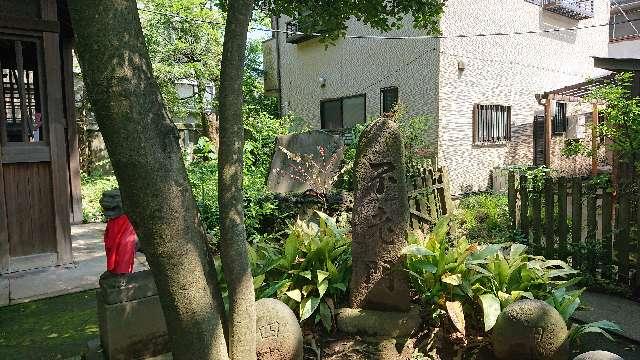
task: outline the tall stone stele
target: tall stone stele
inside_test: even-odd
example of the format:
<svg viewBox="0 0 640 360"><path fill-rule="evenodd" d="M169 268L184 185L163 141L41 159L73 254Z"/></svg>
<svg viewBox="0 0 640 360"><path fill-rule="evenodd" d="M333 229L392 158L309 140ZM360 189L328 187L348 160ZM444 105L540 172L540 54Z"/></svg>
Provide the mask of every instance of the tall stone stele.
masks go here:
<svg viewBox="0 0 640 360"><path fill-rule="evenodd" d="M358 145L354 171L355 196L352 222L353 236L352 248L353 266L350 301L353 308L388 311L408 311L410 305L409 298L408 281L405 273L402 269L403 263L402 249L406 246L406 239L408 228L409 213L405 175L404 150L401 135L395 123L387 119L379 119L368 126L361 135Z"/></svg>

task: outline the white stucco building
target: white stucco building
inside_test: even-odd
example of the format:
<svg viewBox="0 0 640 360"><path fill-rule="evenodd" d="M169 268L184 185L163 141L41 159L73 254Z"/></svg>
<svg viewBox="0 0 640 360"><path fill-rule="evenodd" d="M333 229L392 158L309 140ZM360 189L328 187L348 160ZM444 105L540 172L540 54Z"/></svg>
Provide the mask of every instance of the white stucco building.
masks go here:
<svg viewBox="0 0 640 360"><path fill-rule="evenodd" d="M640 58L640 0L611 0L611 8L609 57L616 58Z"/></svg>
<svg viewBox="0 0 640 360"><path fill-rule="evenodd" d="M449 167L453 193L459 193L485 189L489 185L491 169L505 165L534 163L534 117L543 113L543 107L536 99L536 94L574 84L602 74L601 70L594 68L593 56L607 57L608 53L610 8L608 0L482 0L448 0L440 26L445 38L389 40L344 38L329 48L312 37L278 33L264 43L265 85L267 92L280 97L281 112L302 118L316 128L347 128L370 117L378 116L398 99L412 115L431 115L436 121L433 149L438 155L438 164ZM579 105L558 105L561 123L555 131L554 142L563 144L568 126L585 126ZM425 35L423 31L411 28L411 19L406 19L406 27L400 30L382 34L354 20L349 23L348 35L367 35L414 36ZM577 27L586 27L580 30L517 35L511 33ZM286 31L289 18L281 18L274 20L274 28ZM512 35L458 37L454 36L498 32ZM606 25L587 28L596 24Z"/></svg>

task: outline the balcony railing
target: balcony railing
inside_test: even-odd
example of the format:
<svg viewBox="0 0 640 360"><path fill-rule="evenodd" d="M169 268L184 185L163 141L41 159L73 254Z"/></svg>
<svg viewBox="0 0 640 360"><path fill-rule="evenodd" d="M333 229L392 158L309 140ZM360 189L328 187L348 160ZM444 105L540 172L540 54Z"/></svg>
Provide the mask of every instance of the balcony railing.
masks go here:
<svg viewBox="0 0 640 360"><path fill-rule="evenodd" d="M593 0L541 0L542 6L544 10L577 20L582 20L592 18L594 15L594 11Z"/></svg>
<svg viewBox="0 0 640 360"><path fill-rule="evenodd" d="M312 34L306 33L302 33L298 26L297 22L292 20L286 23L286 39L287 43L296 44L312 39L318 37Z"/></svg>

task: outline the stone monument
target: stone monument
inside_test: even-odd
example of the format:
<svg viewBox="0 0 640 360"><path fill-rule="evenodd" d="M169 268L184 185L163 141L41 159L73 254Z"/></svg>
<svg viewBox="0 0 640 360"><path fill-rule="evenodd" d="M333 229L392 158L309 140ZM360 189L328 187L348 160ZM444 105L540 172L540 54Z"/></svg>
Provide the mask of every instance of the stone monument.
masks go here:
<svg viewBox="0 0 640 360"><path fill-rule="evenodd" d="M616 354L611 353L606 351L602 351L598 350L600 351L592 351L581 354L574 358L573 360L624 360L624 359Z"/></svg>
<svg viewBox="0 0 640 360"><path fill-rule="evenodd" d="M297 318L291 309L285 304L278 300L274 299L266 298L257 301L255 305L257 311L256 322L256 348L258 360L303 360L303 336Z"/></svg>
<svg viewBox="0 0 640 360"><path fill-rule="evenodd" d="M276 140L276 148L272 159L270 173L268 179L268 187L271 192L280 193L303 192L310 189L318 191L328 190L331 186L332 180L339 171L344 151L344 143L340 136L330 134L322 130L317 130L304 133L278 136Z"/></svg>
<svg viewBox="0 0 640 360"><path fill-rule="evenodd" d="M564 360L568 358L568 350L565 342L568 332L564 319L555 308L543 301L526 299L518 301L506 307L499 316L493 328L492 342L494 353L498 359L504 360L519 359L544 360Z"/></svg>
<svg viewBox="0 0 640 360"><path fill-rule="evenodd" d="M401 135L396 124L387 119L379 119L368 126L360 136L354 168L354 179L355 191L352 224L353 233L352 250L353 263L350 304L352 308L375 310L405 312L409 310L410 304L407 276L402 269L403 263L402 249L406 246L408 227L409 213L405 175L404 150Z"/></svg>

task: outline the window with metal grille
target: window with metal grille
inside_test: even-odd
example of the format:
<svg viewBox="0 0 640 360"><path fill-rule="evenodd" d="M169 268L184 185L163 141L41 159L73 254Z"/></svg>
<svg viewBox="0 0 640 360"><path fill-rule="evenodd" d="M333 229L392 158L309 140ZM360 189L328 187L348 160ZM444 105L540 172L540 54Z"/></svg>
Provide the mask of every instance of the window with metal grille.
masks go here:
<svg viewBox="0 0 640 360"><path fill-rule="evenodd" d="M386 88L382 88L380 91L381 113L382 115L392 113L398 102L398 87L388 87Z"/></svg>
<svg viewBox="0 0 640 360"><path fill-rule="evenodd" d="M485 105L477 104L474 106L473 121L473 139L474 143L499 143L511 140L511 107L502 105Z"/></svg>
<svg viewBox="0 0 640 360"><path fill-rule="evenodd" d="M563 133L567 131L567 103L556 102L553 125L553 133L558 134Z"/></svg>
<svg viewBox="0 0 640 360"><path fill-rule="evenodd" d="M43 140L44 136L42 129L43 121L41 101L41 81L39 73L40 50L37 42L20 38L6 38L0 37L0 102L0 136L2 143L21 142L37 142Z"/></svg>
<svg viewBox="0 0 640 360"><path fill-rule="evenodd" d="M321 101L321 125L322 129L345 129L352 128L359 123L363 123L366 119L366 95L362 94L353 96L335 99L325 100Z"/></svg>

